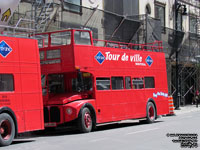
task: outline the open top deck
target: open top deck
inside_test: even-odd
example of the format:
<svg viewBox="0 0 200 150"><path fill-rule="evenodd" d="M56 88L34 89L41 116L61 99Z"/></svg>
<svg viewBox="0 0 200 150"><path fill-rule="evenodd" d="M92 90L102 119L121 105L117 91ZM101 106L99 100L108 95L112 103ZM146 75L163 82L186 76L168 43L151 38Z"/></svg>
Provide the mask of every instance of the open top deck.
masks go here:
<svg viewBox="0 0 200 150"><path fill-rule="evenodd" d="M93 39L92 34L92 32L88 30L73 29L70 29L66 30L50 32L35 34L34 36L39 42L39 46L40 48L51 47L61 45L69 45L73 44L78 45L83 45L94 46L105 47L118 48L120 49L135 50L149 51L156 52L163 52L162 41L156 41L152 43L138 44L128 43L112 41L107 40Z"/></svg>
<svg viewBox="0 0 200 150"><path fill-rule="evenodd" d="M33 36L38 40L38 44L40 49L40 60L42 67L42 73L44 74L64 72L73 72L77 70L77 66L81 71L91 72L91 73L95 70L103 69L104 73L105 72L109 71L109 68L123 68L129 70L135 68L140 69L138 68L144 69L149 67L147 66L151 66L151 69L157 69L161 66L165 67L163 61L160 62L160 59L164 57L163 49L161 41L156 41L152 43L140 44L136 44L120 42L103 40L93 39L91 31L87 30L74 29L65 30L51 32L41 33Z"/></svg>

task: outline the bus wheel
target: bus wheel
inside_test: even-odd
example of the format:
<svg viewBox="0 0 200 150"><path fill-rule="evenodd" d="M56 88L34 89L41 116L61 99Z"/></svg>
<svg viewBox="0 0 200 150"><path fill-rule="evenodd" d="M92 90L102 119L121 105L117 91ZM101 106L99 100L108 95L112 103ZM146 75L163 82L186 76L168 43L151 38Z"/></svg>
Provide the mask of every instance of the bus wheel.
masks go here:
<svg viewBox="0 0 200 150"><path fill-rule="evenodd" d="M87 133L91 131L92 130L93 122L90 110L86 107L84 108L83 108L81 113L79 117L78 123L80 132Z"/></svg>
<svg viewBox="0 0 200 150"><path fill-rule="evenodd" d="M14 122L10 115L6 114L7 113L4 113L0 114L0 146L7 146L11 144L14 138L15 134L15 127Z"/></svg>
<svg viewBox="0 0 200 150"><path fill-rule="evenodd" d="M155 121L156 115L156 110L154 104L152 102L148 102L147 107L147 121L146 119L147 123L153 123Z"/></svg>

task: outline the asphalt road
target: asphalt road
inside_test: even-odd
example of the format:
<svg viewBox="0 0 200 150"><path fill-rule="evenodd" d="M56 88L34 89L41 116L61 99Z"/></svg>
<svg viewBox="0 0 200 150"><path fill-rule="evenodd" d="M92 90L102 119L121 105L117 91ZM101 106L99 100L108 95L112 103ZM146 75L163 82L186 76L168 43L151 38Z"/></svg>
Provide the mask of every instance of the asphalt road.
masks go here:
<svg viewBox="0 0 200 150"><path fill-rule="evenodd" d="M152 124L148 124L140 123L137 121L125 121L124 123L108 125L101 126L97 128L97 131L86 134L79 134L78 132L74 131L65 130L47 133L40 135L32 135L26 134L19 138L21 139L16 139L13 144L7 147L1 147L0 150L176 150L180 149L182 150L187 148L181 148L181 143L187 142L186 146L188 146L188 141L193 144L198 144L198 147L191 149L200 149L200 111L196 112L191 112L183 114L179 114L178 116L172 116L159 118L156 122ZM192 137L193 141L190 141ZM198 140L197 142L194 140Z"/></svg>

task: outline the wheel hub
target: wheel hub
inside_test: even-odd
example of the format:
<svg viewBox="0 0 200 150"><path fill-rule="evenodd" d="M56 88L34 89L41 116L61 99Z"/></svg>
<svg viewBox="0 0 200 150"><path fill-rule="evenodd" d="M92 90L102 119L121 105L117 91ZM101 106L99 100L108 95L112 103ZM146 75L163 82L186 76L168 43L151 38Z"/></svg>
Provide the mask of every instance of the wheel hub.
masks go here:
<svg viewBox="0 0 200 150"><path fill-rule="evenodd" d="M154 110L152 106L150 106L149 109L149 116L152 121L154 118Z"/></svg>
<svg viewBox="0 0 200 150"><path fill-rule="evenodd" d="M8 140L10 138L11 134L11 123L7 120L3 120L0 124L0 133L1 137L5 140Z"/></svg>
<svg viewBox="0 0 200 150"><path fill-rule="evenodd" d="M91 125L92 123L92 121L91 117L89 113L85 113L84 119L85 123L85 125L88 129Z"/></svg>
<svg viewBox="0 0 200 150"><path fill-rule="evenodd" d="M4 128L0 128L0 134L4 134L5 130L4 132Z"/></svg>

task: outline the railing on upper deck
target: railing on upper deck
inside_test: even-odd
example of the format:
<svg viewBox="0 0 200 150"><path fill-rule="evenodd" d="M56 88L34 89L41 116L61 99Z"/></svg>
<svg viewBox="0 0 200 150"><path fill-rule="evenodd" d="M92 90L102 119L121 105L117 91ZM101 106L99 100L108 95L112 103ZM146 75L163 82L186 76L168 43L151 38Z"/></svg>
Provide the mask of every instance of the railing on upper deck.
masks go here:
<svg viewBox="0 0 200 150"><path fill-rule="evenodd" d="M163 50L162 41L156 41L152 43L138 44L126 43L122 42L110 41L105 40L93 39L94 42L93 42L95 46L106 47L118 48L122 49L137 50L147 51L158 52L163 52Z"/></svg>
<svg viewBox="0 0 200 150"><path fill-rule="evenodd" d="M87 43L83 43L83 45L87 45L90 46L93 42L93 45L95 46L106 47L119 48L119 49L136 50L148 51L157 52L163 52L163 50L162 41L156 41L151 43L139 44L128 43L112 41L105 40L93 39L93 41L92 43L92 36L89 36L89 32L91 32L92 31L75 29L70 29L68 30L56 31L52 32L42 33L36 34L34 35L38 42L40 48L44 47L53 46L65 45L69 45L72 43L79 45L82 45L81 41L80 43L81 38L85 39L87 39ZM88 32L87 38L86 38L86 34L79 34L75 31L82 32ZM73 37L72 33L76 34ZM88 45L88 40L91 41ZM77 40L77 34L79 38ZM71 31L74 30L74 32Z"/></svg>

